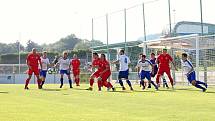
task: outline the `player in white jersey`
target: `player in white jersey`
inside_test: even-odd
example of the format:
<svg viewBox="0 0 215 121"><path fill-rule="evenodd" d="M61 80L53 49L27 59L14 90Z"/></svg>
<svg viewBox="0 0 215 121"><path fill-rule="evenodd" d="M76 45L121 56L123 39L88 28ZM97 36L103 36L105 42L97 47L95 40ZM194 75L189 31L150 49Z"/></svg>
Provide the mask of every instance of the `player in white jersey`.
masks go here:
<svg viewBox="0 0 215 121"><path fill-rule="evenodd" d="M47 57L47 53L45 50L40 58L41 58L42 67L40 69L40 77L42 81L41 84L41 89L43 85L44 85L47 73L48 68L50 65L49 59Z"/></svg>
<svg viewBox="0 0 215 121"><path fill-rule="evenodd" d="M112 62L114 64L119 63L120 65L120 67L118 77L119 82L123 90L127 89L124 87L122 79L126 79L126 81L130 88L130 90L133 90L131 83L128 78L129 73L129 69L128 65L131 63L129 57L125 55L124 50L120 50L118 59L116 61Z"/></svg>
<svg viewBox="0 0 215 121"><path fill-rule="evenodd" d="M141 83L143 87L142 89L144 90L146 86L144 82L145 77L147 79L149 84L151 84L156 88L154 89L158 90L158 88L155 84L151 79L151 72L150 65L152 68L152 75L154 72L154 66L150 61L146 59L146 55L142 55L141 61L140 59L137 64L139 75L140 73Z"/></svg>
<svg viewBox="0 0 215 121"><path fill-rule="evenodd" d="M137 75L140 80L140 88L142 85L142 81L141 80L139 70L137 74ZM138 57L138 62L139 62L142 58L143 53L140 53ZM136 68L137 69L138 69L137 65ZM138 64L139 63L137 63L137 64Z"/></svg>
<svg viewBox="0 0 215 121"><path fill-rule="evenodd" d="M70 74L70 59L68 57L68 53L67 52L63 52L63 57L59 58L58 62L56 63L60 65L59 66L61 76L60 81L61 83L60 88L62 88L63 84L63 77L65 73L67 75L70 87L71 89L72 87L72 82Z"/></svg>
<svg viewBox="0 0 215 121"><path fill-rule="evenodd" d="M185 73L189 82L194 86L197 88L202 89L203 92L205 92L207 88L207 84L203 82L196 80L196 76L195 73L194 68L191 62L187 59L188 55L185 53L183 53L182 56L182 64L183 70ZM206 87L202 87L200 84L204 85Z"/></svg>

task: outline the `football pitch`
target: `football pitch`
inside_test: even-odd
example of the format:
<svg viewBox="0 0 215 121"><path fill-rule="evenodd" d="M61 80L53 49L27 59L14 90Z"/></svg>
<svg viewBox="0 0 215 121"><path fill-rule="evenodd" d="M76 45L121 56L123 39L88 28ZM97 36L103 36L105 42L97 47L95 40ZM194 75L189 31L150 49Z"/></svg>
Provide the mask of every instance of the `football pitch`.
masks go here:
<svg viewBox="0 0 215 121"><path fill-rule="evenodd" d="M6 85L0 84L0 121L211 121L215 120L215 87L209 87L206 93L204 93L193 87L189 86L176 86L176 90L162 88L158 91L154 91L154 88L143 91L137 84L135 87L135 91L121 91L121 88L117 88L115 92L107 92L105 88L103 88L102 92L98 92L96 88L92 91L84 90L89 86L84 84L79 87L75 87L69 90L68 85L64 85L64 89L59 89L59 85L44 85L44 90L38 90L35 85L30 84L30 90L24 90L22 85Z"/></svg>

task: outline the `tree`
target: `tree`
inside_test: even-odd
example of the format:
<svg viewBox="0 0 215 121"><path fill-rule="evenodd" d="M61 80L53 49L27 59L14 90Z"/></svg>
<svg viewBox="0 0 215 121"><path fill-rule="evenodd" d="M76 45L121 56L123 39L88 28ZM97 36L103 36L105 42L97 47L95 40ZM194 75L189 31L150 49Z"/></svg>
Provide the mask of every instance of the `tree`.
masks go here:
<svg viewBox="0 0 215 121"><path fill-rule="evenodd" d="M18 53L19 46L19 42L18 41L15 43L6 44L0 43L0 54L16 53ZM23 51L24 51L24 46L20 44L20 50Z"/></svg>
<svg viewBox="0 0 215 121"><path fill-rule="evenodd" d="M82 40L78 38L73 34L70 35L64 38L62 38L58 41L54 43L47 46L47 48L44 48L49 51L62 52L66 50L73 50L76 44L80 42Z"/></svg>
<svg viewBox="0 0 215 121"><path fill-rule="evenodd" d="M100 46L104 45L103 42L102 42L99 40L91 40L90 43L90 47L96 46Z"/></svg>
<svg viewBox="0 0 215 121"><path fill-rule="evenodd" d="M86 40L81 40L80 42L75 45L74 50L77 50L75 51L80 50L89 50L90 48L91 47L96 46L100 46L104 45L101 41L97 40L93 40L91 41L84 39Z"/></svg>
<svg viewBox="0 0 215 121"><path fill-rule="evenodd" d="M90 41L86 40L81 40L80 42L76 44L73 50L77 51L80 50L86 50L90 48Z"/></svg>
<svg viewBox="0 0 215 121"><path fill-rule="evenodd" d="M42 49L42 47L36 43L30 40L28 40L26 48L26 51L29 52L34 48L35 48L39 51L43 50Z"/></svg>

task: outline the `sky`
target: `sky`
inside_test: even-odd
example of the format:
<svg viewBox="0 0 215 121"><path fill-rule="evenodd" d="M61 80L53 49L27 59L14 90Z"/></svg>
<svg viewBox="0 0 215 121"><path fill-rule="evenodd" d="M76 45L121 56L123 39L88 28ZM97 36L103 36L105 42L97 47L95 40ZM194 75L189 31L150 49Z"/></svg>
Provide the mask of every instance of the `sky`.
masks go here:
<svg viewBox="0 0 215 121"><path fill-rule="evenodd" d="M145 2L146 31L147 34L160 33L164 29L168 27L168 4L167 0L0 0L0 42L5 43L11 43L20 40L22 44L25 44L29 39L40 44L47 43L53 43L64 37L73 33L79 38L91 40L91 19L94 18L94 39L100 40L105 43L107 38L106 31L106 20L105 16L108 12L109 32L109 43L114 43L124 41L124 12L120 10L134 6L136 7L127 10L127 40L132 41L136 40L143 35L144 31L143 30L142 3ZM192 21L200 21L200 17L199 0L171 0L171 10L172 24L183 20ZM215 4L214 0L203 0L203 16L204 22L213 23L215 24L215 17L212 12ZM115 11L119 11L120 12L112 13Z"/></svg>

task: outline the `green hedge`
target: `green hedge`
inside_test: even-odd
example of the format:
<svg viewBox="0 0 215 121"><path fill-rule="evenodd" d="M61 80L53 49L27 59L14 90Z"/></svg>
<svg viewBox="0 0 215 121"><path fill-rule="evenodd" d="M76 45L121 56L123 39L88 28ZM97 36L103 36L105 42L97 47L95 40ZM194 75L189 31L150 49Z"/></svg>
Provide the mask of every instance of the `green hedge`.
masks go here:
<svg viewBox="0 0 215 121"><path fill-rule="evenodd" d="M15 53L11 54L4 54L0 56L0 64L18 64L19 62L19 57L18 53ZM77 54L80 59L88 59L89 62L91 59L91 52L89 51L83 50L79 50L77 51L69 51L69 58L72 58L73 54ZM62 54L63 53L52 52L48 52L47 55L51 62L53 60L56 55L61 56ZM20 56L21 64L25 64L26 62L26 58L28 54L29 53L21 53Z"/></svg>

